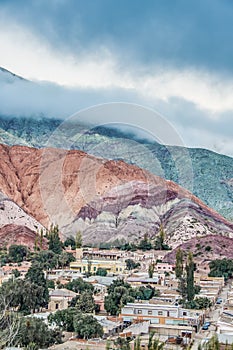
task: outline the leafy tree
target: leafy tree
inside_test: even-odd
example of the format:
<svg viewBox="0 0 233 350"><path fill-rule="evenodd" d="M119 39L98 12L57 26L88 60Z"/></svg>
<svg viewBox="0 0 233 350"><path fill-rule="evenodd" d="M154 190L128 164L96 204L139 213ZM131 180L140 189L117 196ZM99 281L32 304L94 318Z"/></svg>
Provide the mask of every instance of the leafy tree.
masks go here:
<svg viewBox="0 0 233 350"><path fill-rule="evenodd" d="M166 250L171 249L164 243L166 235L162 224L161 223L158 235L155 241L154 248L156 250Z"/></svg>
<svg viewBox="0 0 233 350"><path fill-rule="evenodd" d="M52 280L48 280L47 283L47 287L53 289L55 289L55 282Z"/></svg>
<svg viewBox="0 0 233 350"><path fill-rule="evenodd" d="M220 259L214 260L209 263L210 271L209 276L214 277L223 277L226 279L230 278L232 277L233 269L233 260L224 258L225 259Z"/></svg>
<svg viewBox="0 0 233 350"><path fill-rule="evenodd" d="M19 331L17 336L15 340L15 344L19 344L22 346L27 346L32 343L36 344L39 348L47 348L52 345L56 343L61 343L61 333L56 330L49 330L48 326L41 319L32 317L33 318L22 318L21 321Z"/></svg>
<svg viewBox="0 0 233 350"><path fill-rule="evenodd" d="M130 292L130 295L134 297L135 299L142 300L149 300L155 296L157 296L159 295L159 291L152 287L153 286L147 285L149 286L142 286L135 288L132 289L132 292Z"/></svg>
<svg viewBox="0 0 233 350"><path fill-rule="evenodd" d="M79 295L77 299L76 306L77 309L83 313L91 313L93 312L95 308L95 304L93 296L91 292L89 291L85 291Z"/></svg>
<svg viewBox="0 0 233 350"><path fill-rule="evenodd" d="M59 263L59 255L55 253L51 250L42 250L36 254L33 260L34 262L38 262L44 270L48 270L53 269L58 267Z"/></svg>
<svg viewBox="0 0 233 350"><path fill-rule="evenodd" d="M38 299L37 306L44 307L46 307L48 303L49 297L48 289L47 285L47 281L46 281L43 269L39 263L35 262L34 262L29 269L25 276L25 281L30 281L32 285L37 286L38 295Z"/></svg>
<svg viewBox="0 0 233 350"><path fill-rule="evenodd" d="M96 272L96 275L101 276L107 276L107 270L104 268L98 268Z"/></svg>
<svg viewBox="0 0 233 350"><path fill-rule="evenodd" d="M57 225L53 226L52 224L50 228L50 229L47 235L49 244L49 250L52 250L54 253L59 254L63 251L62 250L63 245L60 239L59 234L59 230Z"/></svg>
<svg viewBox="0 0 233 350"><path fill-rule="evenodd" d="M20 279L15 280L11 279L3 283L0 289L0 293L4 301L8 306L9 310L12 308L17 309L17 311L27 314L31 313L31 312L39 309L47 304L48 298L46 300L45 297L44 288L41 286L34 283L27 279L24 280Z"/></svg>
<svg viewBox="0 0 233 350"><path fill-rule="evenodd" d="M129 270L133 270L134 269L140 267L140 263L138 262L133 261L135 260L130 259L126 259L125 261L127 269Z"/></svg>
<svg viewBox="0 0 233 350"><path fill-rule="evenodd" d="M119 280L114 280L112 284L108 287L108 294L105 298L104 304L105 308L105 310L111 314L112 315L118 315L120 312L121 308L129 302L133 302L135 298L131 295L132 291L132 287L121 279L117 279Z"/></svg>
<svg viewBox="0 0 233 350"><path fill-rule="evenodd" d="M103 335L103 328L98 322L92 315L88 315L76 314L74 317L74 329L77 334L78 338L88 339L96 337L102 337Z"/></svg>
<svg viewBox="0 0 233 350"><path fill-rule="evenodd" d="M49 315L48 320L50 325L54 325L57 327L61 330L69 332L74 332L74 324L73 319L74 321L74 315L78 314L77 313L77 309L74 307L70 307L70 308L62 310L59 310L54 313Z"/></svg>
<svg viewBox="0 0 233 350"><path fill-rule="evenodd" d="M64 245L65 247L69 247L70 246L72 250L75 250L76 246L76 241L74 237L73 236L69 236L64 242Z"/></svg>
<svg viewBox="0 0 233 350"><path fill-rule="evenodd" d="M89 291L93 292L94 288L90 283L86 282L80 277L71 281L66 284L66 288L73 291L77 293L81 293L85 291Z"/></svg>
<svg viewBox="0 0 233 350"><path fill-rule="evenodd" d="M58 268L63 268L69 266L71 262L76 260L74 256L72 256L74 255L68 252L64 251L63 252L62 251L60 255L59 253L58 260Z"/></svg>
<svg viewBox="0 0 233 350"><path fill-rule="evenodd" d="M152 245L148 238L148 234L145 234L143 239L139 242L138 249L140 249L144 251L149 250L150 250L152 249Z"/></svg>
<svg viewBox="0 0 233 350"><path fill-rule="evenodd" d="M80 231L78 231L76 235L75 241L76 243L76 248L81 248L82 246L82 235Z"/></svg>
<svg viewBox="0 0 233 350"><path fill-rule="evenodd" d="M196 299L186 303L183 305L187 308L194 309L207 309L211 307L212 305L212 303L209 298L205 297L198 297Z"/></svg>
<svg viewBox="0 0 233 350"><path fill-rule="evenodd" d="M10 261L13 262L18 263L24 261L28 255L28 250L26 246L22 245L12 245L9 247L9 251L8 256Z"/></svg>
<svg viewBox="0 0 233 350"><path fill-rule="evenodd" d="M137 245L133 243L124 243L120 248L121 250L128 251L132 251L132 252L137 250Z"/></svg>

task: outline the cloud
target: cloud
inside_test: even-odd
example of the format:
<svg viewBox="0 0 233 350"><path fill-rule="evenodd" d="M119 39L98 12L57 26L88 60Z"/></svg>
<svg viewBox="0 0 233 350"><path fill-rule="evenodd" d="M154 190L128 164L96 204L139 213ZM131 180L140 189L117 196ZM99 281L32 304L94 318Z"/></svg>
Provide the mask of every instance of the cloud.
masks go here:
<svg viewBox="0 0 233 350"><path fill-rule="evenodd" d="M35 82L31 83L17 82L13 84L6 84L0 81L0 113L11 114L37 115L42 113L54 116L65 117L81 109L92 105L116 101L130 102L149 106L163 114L177 129L187 145L223 150L228 154L232 154L230 136L232 128L233 92L233 49L230 36L233 30L233 6L230 1L208 0L204 3L199 0L189 2L181 0L175 3L149 1L144 4L140 1L107 1L103 0L90 2L54 0L47 2L43 0L33 1L12 0L11 2L3 0L0 6L0 45L1 49L0 65ZM151 129L149 123L144 127Z"/></svg>
<svg viewBox="0 0 233 350"><path fill-rule="evenodd" d="M39 36L49 44L61 51L78 55L99 50L101 46L109 48L124 65L147 65L160 64L171 65L176 68L189 67L225 72L232 74L233 48L231 44L231 34L233 30L233 3L229 0L205 0L193 0L165 1L149 0L143 3L139 0L121 0L117 1L101 0L96 1L62 0L37 0L33 1L27 0L2 0L0 9L6 19L26 27L36 36Z"/></svg>
<svg viewBox="0 0 233 350"><path fill-rule="evenodd" d="M1 55L0 61L2 65L14 71L27 78L44 80L66 86L71 87L76 87L80 89L119 89L126 90L130 90L141 96L146 100L160 99L166 101L173 97L180 98L193 103L201 110L207 110L212 113L212 117L217 113L233 110L233 102L232 98L233 90L233 79L226 78L218 74L211 74L205 71L192 69L175 69L168 66L166 69L158 66L150 67L150 72L146 71L141 67L134 68L123 67L114 55L107 48L101 47L98 53L90 52L84 57L65 55L45 43L40 37L36 37L24 28L2 22L0 29L0 45L5 48Z"/></svg>

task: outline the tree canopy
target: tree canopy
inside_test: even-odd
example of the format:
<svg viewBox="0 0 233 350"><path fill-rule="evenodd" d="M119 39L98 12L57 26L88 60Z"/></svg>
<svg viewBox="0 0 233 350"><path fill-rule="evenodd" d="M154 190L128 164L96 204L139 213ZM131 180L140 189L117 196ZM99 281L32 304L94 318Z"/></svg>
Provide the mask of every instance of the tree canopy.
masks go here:
<svg viewBox="0 0 233 350"><path fill-rule="evenodd" d="M232 277L233 269L233 260L224 258L225 259L220 259L214 260L209 263L210 271L209 276L214 277L223 277L226 279L230 278Z"/></svg>

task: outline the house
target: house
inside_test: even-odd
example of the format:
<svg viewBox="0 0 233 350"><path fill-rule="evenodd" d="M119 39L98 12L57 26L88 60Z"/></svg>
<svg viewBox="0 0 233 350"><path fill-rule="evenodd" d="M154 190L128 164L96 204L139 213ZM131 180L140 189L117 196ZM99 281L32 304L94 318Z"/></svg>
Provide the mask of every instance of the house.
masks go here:
<svg viewBox="0 0 233 350"><path fill-rule="evenodd" d="M171 264L167 262L158 262L155 266L155 271L164 273L167 272L165 273L170 273L174 272L175 268L175 265L173 264Z"/></svg>
<svg viewBox="0 0 233 350"><path fill-rule="evenodd" d="M158 301L160 303L128 303L122 308L120 317L121 316L124 322L130 322L135 323L139 322L150 321L150 330L160 334L167 335L176 335L189 334L191 338L193 333L197 332L200 328L204 321L205 315L204 311L198 310L192 310L183 308L174 304L172 305L169 303L162 303Z"/></svg>
<svg viewBox="0 0 233 350"><path fill-rule="evenodd" d="M217 334L219 341L226 344L226 343L231 344L233 343L233 315L232 311L228 310L225 312L223 312L217 322Z"/></svg>
<svg viewBox="0 0 233 350"><path fill-rule="evenodd" d="M124 273L126 269L126 264L123 258L121 253L111 251L89 250L85 250L81 248L76 249L76 261L70 263L70 269L77 271L81 273L91 272L92 273L96 273L99 268L106 269L109 274L114 274L118 275Z"/></svg>
<svg viewBox="0 0 233 350"><path fill-rule="evenodd" d="M69 302L78 294L70 290L66 289L62 288L64 289L58 289L52 290L49 292L49 296L50 298L48 306L48 310L52 311L61 310L68 308L69 304Z"/></svg>

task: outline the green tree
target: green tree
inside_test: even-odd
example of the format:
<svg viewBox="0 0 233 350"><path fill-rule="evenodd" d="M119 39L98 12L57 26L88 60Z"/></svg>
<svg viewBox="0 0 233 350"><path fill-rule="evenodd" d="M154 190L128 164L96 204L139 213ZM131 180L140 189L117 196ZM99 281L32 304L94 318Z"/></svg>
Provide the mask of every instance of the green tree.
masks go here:
<svg viewBox="0 0 233 350"><path fill-rule="evenodd" d="M180 294L183 300L186 300L187 298L187 280L185 275L183 275L179 278L178 285L178 291Z"/></svg>
<svg viewBox="0 0 233 350"><path fill-rule="evenodd" d="M89 339L103 336L103 328L98 322L92 315L88 315L76 314L74 317L74 329L77 334L78 337L84 339Z"/></svg>
<svg viewBox="0 0 233 350"><path fill-rule="evenodd" d="M76 306L77 310L78 310L83 313L92 313L95 309L95 304L93 296L91 292L89 291L85 291L79 295L77 299Z"/></svg>
<svg viewBox="0 0 233 350"><path fill-rule="evenodd" d="M125 261L127 270L132 270L136 268L140 267L140 263L138 262L133 261L135 260L130 259L126 259Z"/></svg>
<svg viewBox="0 0 233 350"><path fill-rule="evenodd" d="M50 325L54 326L54 325L60 329L61 330L69 332L74 332L74 321L73 323L74 317L77 313L77 309L74 307L70 307L70 308L62 310L59 310L52 314L52 313L49 315L48 320Z"/></svg>
<svg viewBox="0 0 233 350"><path fill-rule="evenodd" d="M47 348L52 345L56 343L61 343L61 333L56 330L49 330L48 326L44 322L44 321L38 318L30 317L32 318L22 318L21 321L19 331L15 340L15 344L19 344L21 346L27 346L32 343L36 344L39 348Z"/></svg>
<svg viewBox="0 0 233 350"><path fill-rule="evenodd" d="M96 275L101 276L107 276L107 269L103 268L98 268L96 272Z"/></svg>
<svg viewBox="0 0 233 350"><path fill-rule="evenodd" d="M9 251L8 256L10 261L13 262L18 263L23 261L26 260L27 257L29 252L28 251L27 247L23 245L12 245L9 247Z"/></svg>
<svg viewBox="0 0 233 350"><path fill-rule="evenodd" d="M148 238L148 234L145 234L143 238L143 239L139 242L138 249L144 250L142 251L150 250L152 249L152 245Z"/></svg>
<svg viewBox="0 0 233 350"><path fill-rule="evenodd" d="M149 285L147 286L142 286L135 288L132 289L132 291L130 291L130 295L134 297L135 299L142 300L149 300L155 296L158 296L159 294L159 290L157 290L151 286Z"/></svg>
<svg viewBox="0 0 233 350"><path fill-rule="evenodd" d="M165 241L166 236L162 223L160 226L159 232L156 238L154 245L154 249L157 250L169 250L171 249L168 245L164 243Z"/></svg>
<svg viewBox="0 0 233 350"><path fill-rule="evenodd" d="M188 301L192 301L193 300L195 295L194 282L194 270L195 266L193 261L193 257L191 252L189 252L186 267L186 272L187 294L187 299Z"/></svg>
<svg viewBox="0 0 233 350"><path fill-rule="evenodd" d="M154 263L150 263L149 265L148 272L149 278L153 278L154 271L155 267Z"/></svg>
<svg viewBox="0 0 233 350"><path fill-rule="evenodd" d="M63 251L58 255L57 260L58 264L58 268L62 268L63 269L64 267L68 267L69 266L71 262L76 260L74 256L70 253L65 251Z"/></svg>
<svg viewBox="0 0 233 350"><path fill-rule="evenodd" d="M89 291L93 292L94 291L94 287L89 283L84 281L81 277L78 278L71 281L66 284L66 288L75 292L76 293L81 293L85 291Z"/></svg>
<svg viewBox="0 0 233 350"><path fill-rule="evenodd" d="M73 236L69 236L64 242L64 245L65 247L69 247L70 246L72 250L75 250L76 246L76 241L74 237Z"/></svg>
<svg viewBox="0 0 233 350"><path fill-rule="evenodd" d="M209 298L205 297L197 297L199 298L194 298L196 299L189 302L187 302L183 305L187 308L194 309L207 309L211 307L212 305L212 303Z"/></svg>
<svg viewBox="0 0 233 350"><path fill-rule="evenodd" d="M78 231L75 238L76 246L76 248L81 248L82 246L82 235L80 231Z"/></svg>
<svg viewBox="0 0 233 350"><path fill-rule="evenodd" d="M118 280L114 280L112 284L108 287L108 294L105 298L104 304L105 308L106 311L112 315L118 315L120 312L122 307L128 303L129 302L133 302L134 300L132 287L121 279L116 279Z"/></svg>
<svg viewBox="0 0 233 350"><path fill-rule="evenodd" d="M42 267L39 263L35 262L34 261L25 276L25 281L30 281L32 285L37 286L38 296L38 301L37 306L42 307L46 307L48 303L49 298L49 294L48 290L47 283L44 272Z"/></svg>
<svg viewBox="0 0 233 350"><path fill-rule="evenodd" d="M48 280L47 283L47 287L51 289L55 289L55 282L52 280Z"/></svg>
<svg viewBox="0 0 233 350"><path fill-rule="evenodd" d="M181 277L183 274L183 267L184 261L183 252L180 247L179 249L178 247L176 254L176 258L175 271L176 277L177 279L181 278Z"/></svg>
<svg viewBox="0 0 233 350"><path fill-rule="evenodd" d="M233 273L233 260L224 258L225 259L218 259L214 260L209 263L210 271L209 276L214 277L223 277L226 279L231 278Z"/></svg>
<svg viewBox="0 0 233 350"><path fill-rule="evenodd" d="M47 305L47 298L45 302L44 292L44 288L34 283L27 279L24 280L20 279L15 280L11 279L3 283L0 289L0 293L6 305L8 305L9 310L14 309L24 314L28 314L37 310L46 305Z"/></svg>
<svg viewBox="0 0 233 350"><path fill-rule="evenodd" d="M50 229L47 235L48 239L49 246L49 250L52 250L54 253L59 254L63 251L62 250L63 245L60 239L59 234L59 229L57 225L53 226L52 224L50 228Z"/></svg>
<svg viewBox="0 0 233 350"><path fill-rule="evenodd" d="M36 253L33 259L34 262L38 262L44 270L50 270L56 268L58 268L59 262L59 255L55 253L51 250L43 250L37 253Z"/></svg>

